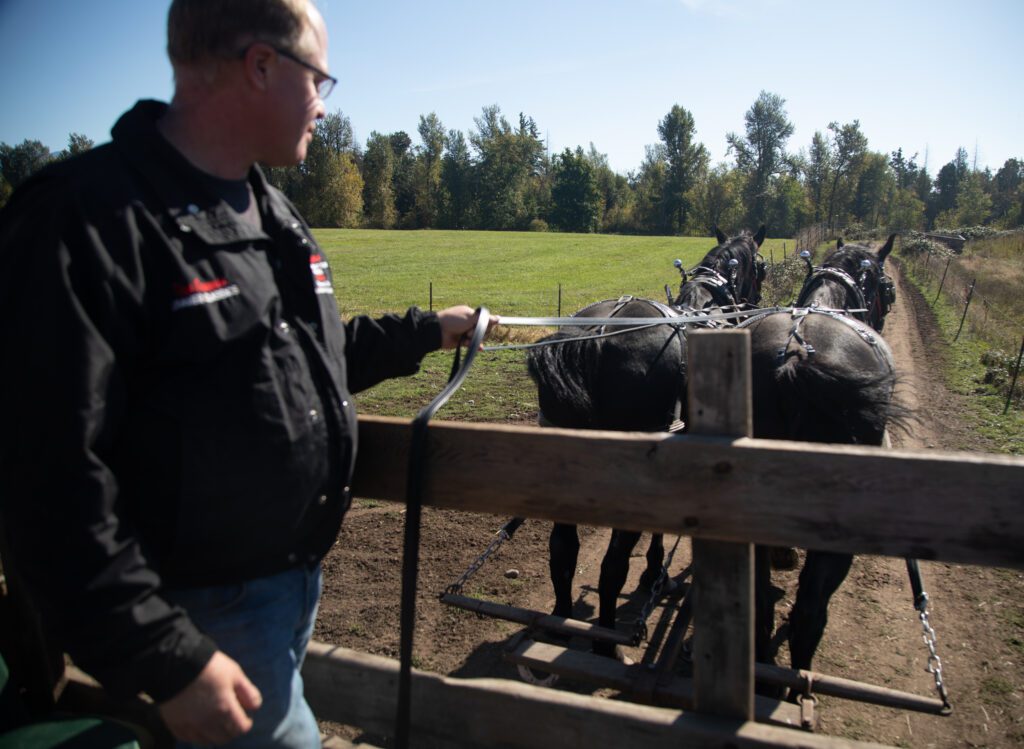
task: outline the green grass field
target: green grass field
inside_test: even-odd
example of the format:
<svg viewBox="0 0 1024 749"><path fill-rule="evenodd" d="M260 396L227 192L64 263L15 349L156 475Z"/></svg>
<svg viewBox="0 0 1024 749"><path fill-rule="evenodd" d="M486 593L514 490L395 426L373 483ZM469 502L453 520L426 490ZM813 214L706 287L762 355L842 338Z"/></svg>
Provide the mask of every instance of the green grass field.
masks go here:
<svg viewBox="0 0 1024 749"><path fill-rule="evenodd" d="M711 238L650 237L513 232L439 231L316 230L316 237L331 263L339 306L343 316L401 310L413 304L428 307L432 282L434 309L457 304L484 305L498 315L551 315L557 312L559 283L563 290L562 312L567 314L593 301L628 294L664 300L664 284L677 288L679 277L672 264L677 257L691 268L717 243ZM784 241L792 248L792 240L768 240L761 250L767 258L772 251L781 260Z"/></svg>
<svg viewBox="0 0 1024 749"><path fill-rule="evenodd" d="M567 315L588 303L625 294L663 300L665 283L677 290L680 278L672 263L679 257L689 269L717 244L713 238L649 237L547 233L440 231L318 230L314 233L331 265L337 299L343 317L403 310L412 305L428 308L432 283L434 310L460 303L486 306L494 315L551 316L558 312L558 288L562 285L562 314ZM476 421L516 421L536 410L535 393L526 372L523 352L480 353L466 383L437 418ZM444 387L451 364L451 352L438 352L427 357L419 375L384 383L356 396L361 413L411 417ZM767 239L761 250L766 258L782 259L784 244L791 253L793 240Z"/></svg>

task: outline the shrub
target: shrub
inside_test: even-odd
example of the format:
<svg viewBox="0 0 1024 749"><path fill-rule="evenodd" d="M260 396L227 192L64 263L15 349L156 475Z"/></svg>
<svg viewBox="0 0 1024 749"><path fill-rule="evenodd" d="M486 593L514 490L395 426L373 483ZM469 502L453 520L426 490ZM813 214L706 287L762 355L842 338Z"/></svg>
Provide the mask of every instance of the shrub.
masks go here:
<svg viewBox="0 0 1024 749"><path fill-rule="evenodd" d="M901 254L910 257L914 257L925 254L935 255L943 257L950 256L952 253L950 249L925 237L917 232L911 232L903 238L901 246Z"/></svg>
<svg viewBox="0 0 1024 749"><path fill-rule="evenodd" d="M529 222L528 231L535 232L549 232L549 225L545 220L538 218L534 218Z"/></svg>

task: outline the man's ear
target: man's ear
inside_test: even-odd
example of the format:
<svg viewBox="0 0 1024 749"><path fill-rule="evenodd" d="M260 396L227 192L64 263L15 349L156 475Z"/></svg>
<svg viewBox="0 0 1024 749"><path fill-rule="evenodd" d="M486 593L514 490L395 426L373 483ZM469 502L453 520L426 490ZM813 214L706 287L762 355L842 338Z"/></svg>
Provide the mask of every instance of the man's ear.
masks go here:
<svg viewBox="0 0 1024 749"><path fill-rule="evenodd" d="M246 81L257 90L264 91L269 87L269 78L271 69L277 55L275 51L267 44L260 42L255 42L248 47L243 58L243 68Z"/></svg>

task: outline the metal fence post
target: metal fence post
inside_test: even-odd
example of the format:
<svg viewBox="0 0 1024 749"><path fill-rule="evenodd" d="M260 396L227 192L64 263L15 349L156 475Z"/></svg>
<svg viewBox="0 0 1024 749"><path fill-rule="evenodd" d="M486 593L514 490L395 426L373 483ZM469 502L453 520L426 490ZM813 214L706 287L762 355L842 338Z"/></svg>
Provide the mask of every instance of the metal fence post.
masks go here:
<svg viewBox="0 0 1024 749"><path fill-rule="evenodd" d="M935 299L937 301L942 291L950 263L951 263L952 257L949 257L947 261L939 286Z"/></svg>
<svg viewBox="0 0 1024 749"><path fill-rule="evenodd" d="M562 284L559 282L558 287L557 317L562 317Z"/></svg>
<svg viewBox="0 0 1024 749"><path fill-rule="evenodd" d="M1009 391L1003 413L1005 415L1008 411L1016 385L1020 371L1022 359L1024 356L1024 339L1023 337L1020 351Z"/></svg>
<svg viewBox="0 0 1024 749"><path fill-rule="evenodd" d="M428 306L429 311L433 311L433 293L432 280L429 284L429 308Z"/></svg>
<svg viewBox="0 0 1024 749"><path fill-rule="evenodd" d="M954 342L957 340L962 330L973 295L975 287L976 279L974 279L969 289L962 318L957 332L954 338Z"/></svg>

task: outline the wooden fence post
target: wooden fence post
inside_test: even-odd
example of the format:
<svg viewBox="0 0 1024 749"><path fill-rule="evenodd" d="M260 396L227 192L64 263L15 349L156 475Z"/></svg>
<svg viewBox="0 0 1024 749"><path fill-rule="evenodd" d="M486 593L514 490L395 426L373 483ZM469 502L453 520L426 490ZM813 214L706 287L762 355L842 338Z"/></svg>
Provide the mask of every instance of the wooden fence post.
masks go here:
<svg viewBox="0 0 1024 749"><path fill-rule="evenodd" d="M694 565L694 670L695 708L698 712L745 720L753 719L754 657L754 545L694 538L692 542ZM729 437L748 437L752 435L750 334L744 330L696 331L688 336L690 434ZM732 467L726 463L715 465L714 471L728 474Z"/></svg>

